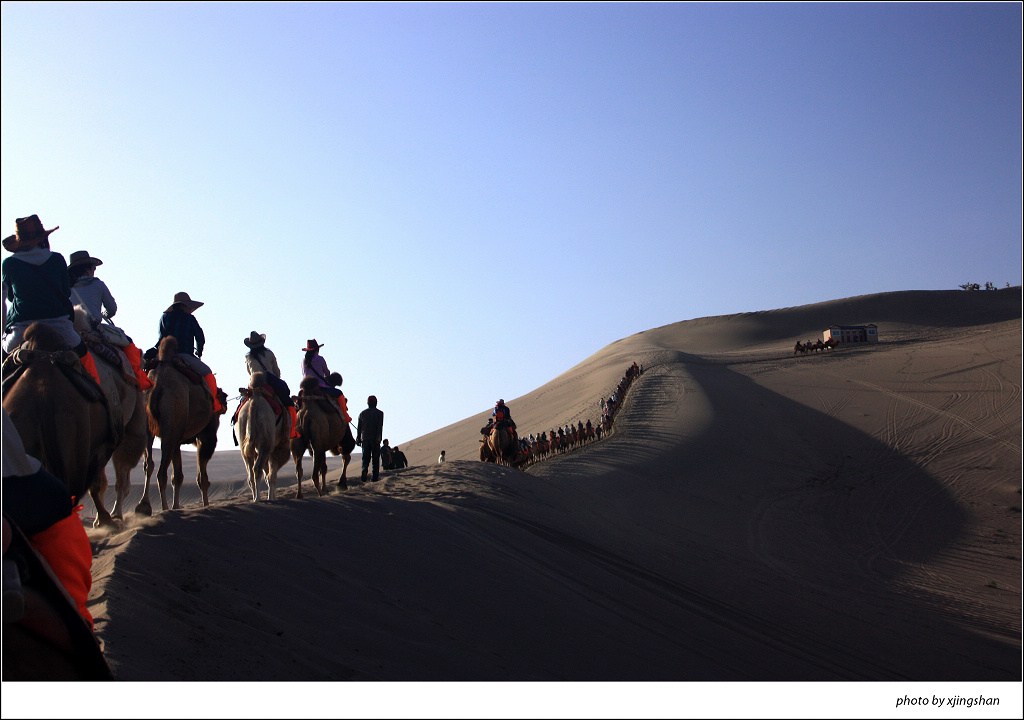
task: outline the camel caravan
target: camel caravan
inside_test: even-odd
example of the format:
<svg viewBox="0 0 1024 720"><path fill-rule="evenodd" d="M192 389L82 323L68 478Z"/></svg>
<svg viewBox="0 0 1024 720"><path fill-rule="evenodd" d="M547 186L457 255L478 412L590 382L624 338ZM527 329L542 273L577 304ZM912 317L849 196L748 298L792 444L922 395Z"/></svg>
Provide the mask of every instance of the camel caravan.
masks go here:
<svg viewBox="0 0 1024 720"><path fill-rule="evenodd" d="M227 394L217 386L212 371L201 359L206 337L194 314L204 304L179 291L161 317L157 344L143 355L128 335L111 321L118 307L107 285L95 275L103 261L83 250L72 253L69 262L50 248L49 235L60 228L45 229L37 215L16 219L16 233L2 240L11 255L2 262L4 329L3 356L3 408L27 454L39 460L43 468L64 482L75 505L89 493L96 508L96 526L116 526L124 517L132 470L143 460L146 483L135 513L151 515L150 490L155 469L163 510L180 508L183 477L181 446L189 443L197 448L197 482L205 506L209 504L208 464L216 448L220 422L227 409ZM302 497L302 455L308 451L314 458L313 481L319 495L327 493L325 452L343 455L346 469L355 444L338 373L328 373L315 339L307 344L304 374L316 376L316 382L304 384L298 396L291 396L273 354L265 348L265 336L252 332L246 341L250 385L240 389L240 403L234 417L253 500L259 499L259 482L267 482L269 500L276 499L276 475L290 457L296 462L298 497ZM115 475L115 502L109 511L104 500L109 485L104 468L112 462ZM154 438L160 438L160 463L155 463ZM338 486L347 488L344 468Z"/></svg>
<svg viewBox="0 0 1024 720"><path fill-rule="evenodd" d="M819 340L815 342L809 341L805 343L797 342L794 349L794 355L799 354L803 355L809 353L816 353L837 348L839 344L833 337L825 341Z"/></svg>
<svg viewBox="0 0 1024 720"><path fill-rule="evenodd" d="M563 454L599 440L611 431L614 417L623 402L626 392L644 370L634 362L627 370L622 379L607 399L601 398L601 421L595 426L589 419L534 435L520 437L510 412L503 400L498 400L488 424L481 429L479 460L522 469L534 463L555 455Z"/></svg>
<svg viewBox="0 0 1024 720"><path fill-rule="evenodd" d="M75 505L89 494L96 509L95 526L117 526L124 518L132 470L142 461L146 479L136 514L153 514L150 492L155 470L162 511L180 508L183 476L181 445L196 446L197 480L204 506L209 504L210 479L206 468L217 446L217 434L229 400L201 358L206 338L194 312L205 304L180 291L161 315L158 342L143 355L127 334L111 321L118 307L107 285L95 275L103 261L82 250L71 253L70 262L49 247L49 235L59 228L46 229L36 215L16 220L17 232L2 241L11 254L2 264L5 329L3 347L3 407L28 453L66 484ZM245 341L249 386L239 389L240 402L231 420L234 438L241 452L253 501L260 500L260 483L266 483L268 501L277 499L277 473L291 458L296 464L297 498L302 498L303 458L307 452L314 458L311 478L318 496L328 494L326 453L343 456L344 464L336 487L347 490L347 470L355 444L340 374L329 371L315 339L307 341L300 392L292 396L264 336L253 331ZM607 434L629 385L642 371L634 362L609 398L601 400L602 417L596 425L589 420L521 438L502 400L481 439L480 460L518 467L576 449ZM104 500L109 485L104 469L112 462L115 476L115 499L109 511ZM160 438L160 460L155 463L154 439Z"/></svg>

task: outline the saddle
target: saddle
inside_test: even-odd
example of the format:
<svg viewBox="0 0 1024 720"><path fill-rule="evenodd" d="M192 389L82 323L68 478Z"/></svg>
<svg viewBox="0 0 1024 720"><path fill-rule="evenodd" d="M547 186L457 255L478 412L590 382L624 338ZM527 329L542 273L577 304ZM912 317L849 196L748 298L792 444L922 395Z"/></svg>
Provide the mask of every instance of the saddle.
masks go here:
<svg viewBox="0 0 1024 720"><path fill-rule="evenodd" d="M205 381L201 375L189 367L185 360L176 355L170 361L170 365L183 374L194 384L198 384L207 387ZM142 370L148 373L156 369L161 363L158 357L156 348L151 348L143 354L141 365Z"/></svg>
<svg viewBox="0 0 1024 720"><path fill-rule="evenodd" d="M109 425L115 444L119 444L123 436L124 428L115 415L114 407L103 390L86 370L75 352L71 350L43 351L27 349L19 346L4 359L2 371L3 376L2 393L4 397L32 363L49 362L62 372L76 389L87 401L101 403L106 411Z"/></svg>
<svg viewBox="0 0 1024 720"><path fill-rule="evenodd" d="M345 422L345 418L342 413L341 408L335 398L329 396L325 393L317 392L306 393L304 390L300 390L297 400L317 400L323 402Z"/></svg>
<svg viewBox="0 0 1024 720"><path fill-rule="evenodd" d="M509 435L513 440L517 440L517 434L511 423L506 420L502 420L495 423L489 427L489 432L487 426L483 430L485 435L491 435L498 431L507 431Z"/></svg>
<svg viewBox="0 0 1024 720"><path fill-rule="evenodd" d="M92 331L80 331L80 335L87 344L91 352L111 365L119 369L125 381L138 388L138 382L133 369L125 353L115 346L107 342L105 337L100 333Z"/></svg>
<svg viewBox="0 0 1024 720"><path fill-rule="evenodd" d="M262 395L269 403L275 415L279 421L284 413L284 406L280 401L273 389L267 385L263 385L254 390L248 387L238 389L242 399L231 420L232 424L237 423L237 418L243 406L258 393Z"/></svg>
<svg viewBox="0 0 1024 720"><path fill-rule="evenodd" d="M85 369L75 352L70 350L44 351L34 350L18 347L8 355L3 362L3 370L2 392L5 397L9 390L32 363L41 362L49 362L62 371L75 387L87 400L107 404L105 395L92 377Z"/></svg>

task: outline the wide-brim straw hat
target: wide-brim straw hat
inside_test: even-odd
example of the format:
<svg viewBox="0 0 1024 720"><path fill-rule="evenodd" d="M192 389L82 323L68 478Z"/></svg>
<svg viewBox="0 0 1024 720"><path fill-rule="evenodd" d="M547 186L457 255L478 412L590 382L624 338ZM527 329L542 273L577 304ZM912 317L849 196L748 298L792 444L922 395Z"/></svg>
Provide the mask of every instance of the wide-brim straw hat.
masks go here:
<svg viewBox="0 0 1024 720"><path fill-rule="evenodd" d="M316 351L320 348L324 346L323 344L318 344L315 339L308 339L306 346L302 350L305 352Z"/></svg>
<svg viewBox="0 0 1024 720"><path fill-rule="evenodd" d="M75 266L89 264L95 267L103 264L102 260L90 256L88 252L89 251L81 250L71 254L68 264L69 269Z"/></svg>
<svg viewBox="0 0 1024 720"><path fill-rule="evenodd" d="M3 247L12 253L30 249L47 239L50 234L59 228L59 225L46 231L37 215L33 215L16 219L16 234L7 237L2 241Z"/></svg>
<svg viewBox="0 0 1024 720"><path fill-rule="evenodd" d="M186 307L189 311L194 311L205 304L202 302L192 300L187 292L179 292L174 295L174 299L172 303L164 312L170 312L174 306L180 304Z"/></svg>
<svg viewBox="0 0 1024 720"><path fill-rule="evenodd" d="M266 334L259 334L255 331L251 331L249 338L243 340L244 344L250 348L261 347L265 345Z"/></svg>

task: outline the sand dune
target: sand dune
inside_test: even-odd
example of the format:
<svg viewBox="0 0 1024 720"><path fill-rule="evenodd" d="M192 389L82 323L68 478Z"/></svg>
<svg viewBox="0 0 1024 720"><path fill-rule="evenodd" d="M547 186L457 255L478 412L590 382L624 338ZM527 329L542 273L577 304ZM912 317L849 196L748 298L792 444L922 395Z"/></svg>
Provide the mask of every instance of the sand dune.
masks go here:
<svg viewBox="0 0 1024 720"><path fill-rule="evenodd" d="M614 433L597 445L517 471L476 461L482 413L405 444L411 467L340 494L295 501L292 465L282 473L283 501L250 503L236 452L218 453L210 472L217 484L212 506L202 509L189 481L185 509L134 521L119 535L96 535L92 609L113 670L123 680L952 681L1021 680L1021 292L1017 288L992 292L939 291L884 293L799 307L687 321L650 330L615 342L530 394L508 401L521 431L536 432L599 415L599 404L634 360L646 370L629 392ZM880 343L812 356L793 356L794 342L818 337L828 324L878 324ZM434 464L442 448L450 462Z"/></svg>

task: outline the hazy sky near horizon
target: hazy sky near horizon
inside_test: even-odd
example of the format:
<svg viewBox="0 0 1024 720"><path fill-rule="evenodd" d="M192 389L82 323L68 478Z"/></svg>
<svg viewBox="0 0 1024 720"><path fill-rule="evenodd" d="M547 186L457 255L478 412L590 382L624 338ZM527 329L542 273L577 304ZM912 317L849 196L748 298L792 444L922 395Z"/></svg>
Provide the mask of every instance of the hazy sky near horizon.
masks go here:
<svg viewBox="0 0 1024 720"><path fill-rule="evenodd" d="M208 338L204 357L232 399L246 382L243 341L252 329L265 334L294 393L305 340L316 337L330 368L341 373L354 417L372 392L379 397L387 436L398 445L534 390L619 338L691 318L794 306L876 292L956 288L964 282L1021 284L1021 5L1017 3L858 4L92 3L2 3L2 223L8 236L17 217L38 213L64 257L82 248L105 262L98 270L120 305L115 319L144 350L156 343L159 318L178 290L206 303L196 314ZM223 421L219 448L233 449L229 422Z"/></svg>

